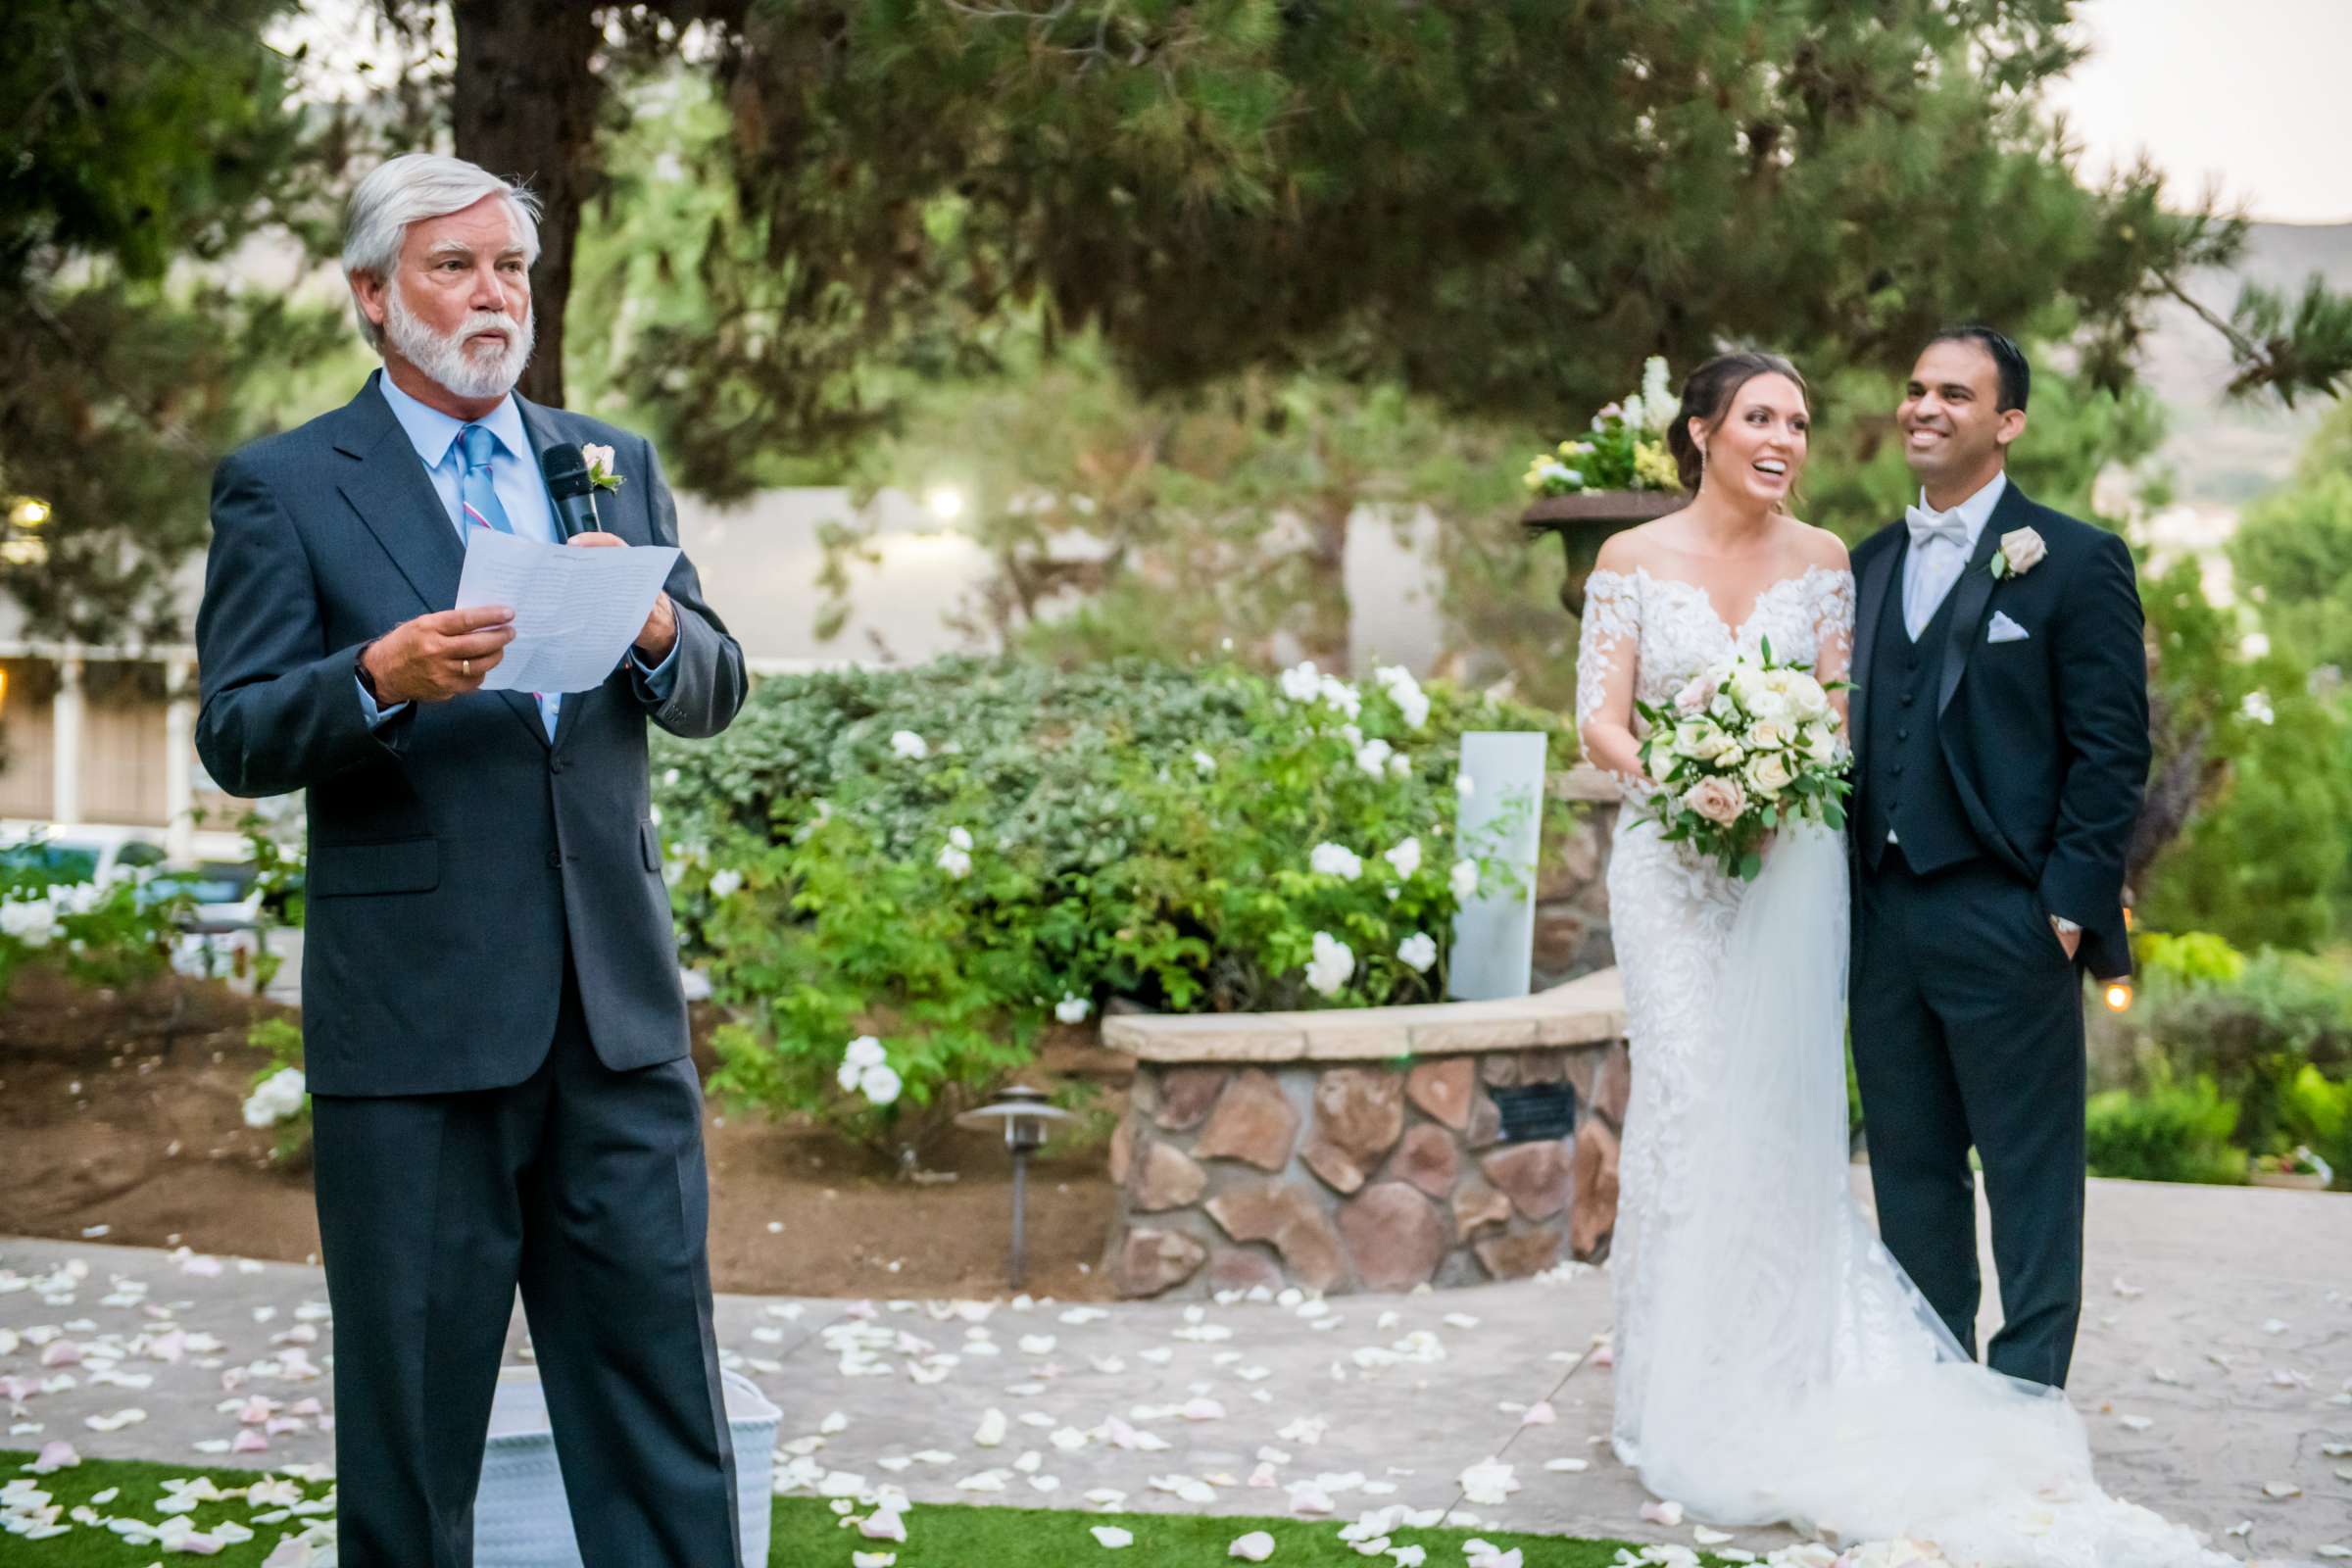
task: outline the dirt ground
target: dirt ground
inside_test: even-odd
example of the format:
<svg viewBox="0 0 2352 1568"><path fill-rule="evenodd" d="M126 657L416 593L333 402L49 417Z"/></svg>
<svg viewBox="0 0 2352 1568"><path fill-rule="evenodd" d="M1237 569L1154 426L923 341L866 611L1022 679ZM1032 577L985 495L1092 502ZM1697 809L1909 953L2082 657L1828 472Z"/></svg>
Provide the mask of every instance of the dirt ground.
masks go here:
<svg viewBox="0 0 2352 1568"><path fill-rule="evenodd" d="M107 1242L298 1261L314 1256L318 1239L307 1170L271 1159L274 1134L246 1129L239 1108L264 1056L244 1040L259 1004L219 987L174 980L128 998L87 993L40 972L25 972L0 1013L0 1233L76 1239L103 1225ZM955 1133L928 1157L932 1174L954 1180L903 1181L826 1136L711 1106L706 1124L712 1190L710 1252L715 1288L723 1292L890 1298L1003 1294L1005 1289L1011 1172L1001 1147L988 1135ZM1033 1163L1029 1177L1029 1290L1069 1300L1103 1297L1095 1272L1114 1203L1101 1147L1084 1154Z"/></svg>

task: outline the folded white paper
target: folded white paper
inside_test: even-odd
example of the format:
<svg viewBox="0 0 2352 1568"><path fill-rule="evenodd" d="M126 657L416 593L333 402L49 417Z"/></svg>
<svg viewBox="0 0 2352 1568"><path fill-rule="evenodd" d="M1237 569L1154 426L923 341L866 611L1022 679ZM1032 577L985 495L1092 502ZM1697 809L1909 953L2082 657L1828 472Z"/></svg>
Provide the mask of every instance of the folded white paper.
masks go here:
<svg viewBox="0 0 2352 1568"><path fill-rule="evenodd" d="M680 551L676 547L577 548L545 544L493 529L469 529L456 608L503 605L513 610L516 636L482 684L484 690L519 690L543 694L580 692L596 688L612 673L644 624Z"/></svg>

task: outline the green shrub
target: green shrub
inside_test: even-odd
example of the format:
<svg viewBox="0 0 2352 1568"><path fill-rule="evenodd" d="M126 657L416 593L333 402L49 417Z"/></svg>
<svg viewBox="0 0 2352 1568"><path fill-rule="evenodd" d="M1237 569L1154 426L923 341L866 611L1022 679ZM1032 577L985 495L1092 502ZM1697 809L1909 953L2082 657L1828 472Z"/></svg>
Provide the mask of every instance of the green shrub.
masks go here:
<svg viewBox="0 0 2352 1568"><path fill-rule="evenodd" d="M2244 955L2220 936L2208 932L2192 931L2176 934L2144 932L2134 936L2132 946L2135 966L2144 978L2157 978L2186 986L2215 983L2235 983L2243 977L2247 961Z"/></svg>
<svg viewBox="0 0 2352 1568"><path fill-rule="evenodd" d="M2305 1065L2337 1083L2352 1077L2352 982L2341 965L2315 956L2267 952L2244 959L2234 979L2182 978L2179 966L2151 969L2131 1011L2102 1025L2121 1037L2130 1065L2121 1087L2142 1087L2170 1078L2204 1075L2242 1109L2238 1141L2253 1153L2278 1152L2295 1142L2284 1108L2286 1098ZM2169 958L2188 951L2177 946L2157 951ZM2211 970L2207 960L2193 967Z"/></svg>
<svg viewBox="0 0 2352 1568"><path fill-rule="evenodd" d="M1300 667L1277 681L1240 669L1125 661L1063 672L1034 662L950 660L909 671L853 670L760 681L733 727L713 743L662 747L659 798L682 945L732 1017L716 1036L718 1092L769 1109L814 1112L876 1148L908 1158L957 1108L1026 1062L1036 1031L1052 1017L1075 1023L1114 996L1168 1011L1362 1005L1441 998L1459 860L1483 858L1455 841L1457 737L1469 729L1544 730L1565 761L1565 732L1556 717L1388 672L1359 689Z"/></svg>
<svg viewBox="0 0 2352 1568"><path fill-rule="evenodd" d="M180 917L192 905L184 891L162 896L147 893L138 879L126 877L102 888L90 882L73 880L35 864L21 863L0 869L0 998L17 969L32 961L52 966L79 985L129 989L168 971Z"/></svg>
<svg viewBox="0 0 2352 1568"><path fill-rule="evenodd" d="M2281 1099L2281 1122L2285 1134L2296 1145L2307 1148L2330 1166L2337 1189L2352 1188L2352 1084L2329 1079L2316 1067L2308 1064L2299 1069Z"/></svg>
<svg viewBox="0 0 2352 1568"><path fill-rule="evenodd" d="M2244 1182L2247 1155L2230 1143L2238 1121L2238 1106L2222 1097L2212 1079L2201 1077L2182 1083L2161 1083L2143 1091L2110 1090L2091 1096L2086 1107L2088 1164L2093 1175L2155 1181L2235 1184Z"/></svg>

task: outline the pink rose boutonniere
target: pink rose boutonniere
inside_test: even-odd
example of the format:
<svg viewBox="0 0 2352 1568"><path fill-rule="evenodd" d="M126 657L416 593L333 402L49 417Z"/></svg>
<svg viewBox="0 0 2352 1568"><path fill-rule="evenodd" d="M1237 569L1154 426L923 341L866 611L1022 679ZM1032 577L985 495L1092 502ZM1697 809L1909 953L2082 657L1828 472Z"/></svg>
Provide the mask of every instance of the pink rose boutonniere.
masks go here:
<svg viewBox="0 0 2352 1568"><path fill-rule="evenodd" d="M2025 574L2046 557L2046 547L2038 532L2029 527L2015 530L2002 536L1999 546L1987 564L1987 570L1996 581Z"/></svg>

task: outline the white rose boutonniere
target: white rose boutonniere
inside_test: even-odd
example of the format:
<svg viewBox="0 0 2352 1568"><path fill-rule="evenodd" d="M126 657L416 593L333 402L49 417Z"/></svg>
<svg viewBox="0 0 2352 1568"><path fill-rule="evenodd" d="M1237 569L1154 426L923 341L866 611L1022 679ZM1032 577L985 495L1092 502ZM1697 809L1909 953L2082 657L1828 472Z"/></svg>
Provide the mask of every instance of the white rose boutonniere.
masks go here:
<svg viewBox="0 0 2352 1568"><path fill-rule="evenodd" d="M614 471L615 457L612 447L608 445L584 444L581 450L591 481L599 488L608 491L616 491L626 481Z"/></svg>
<svg viewBox="0 0 2352 1568"><path fill-rule="evenodd" d="M2046 547L2038 532L2029 527L2014 530L2002 536L1999 547L1988 563L1987 569L1996 581L2025 574L2046 557Z"/></svg>

